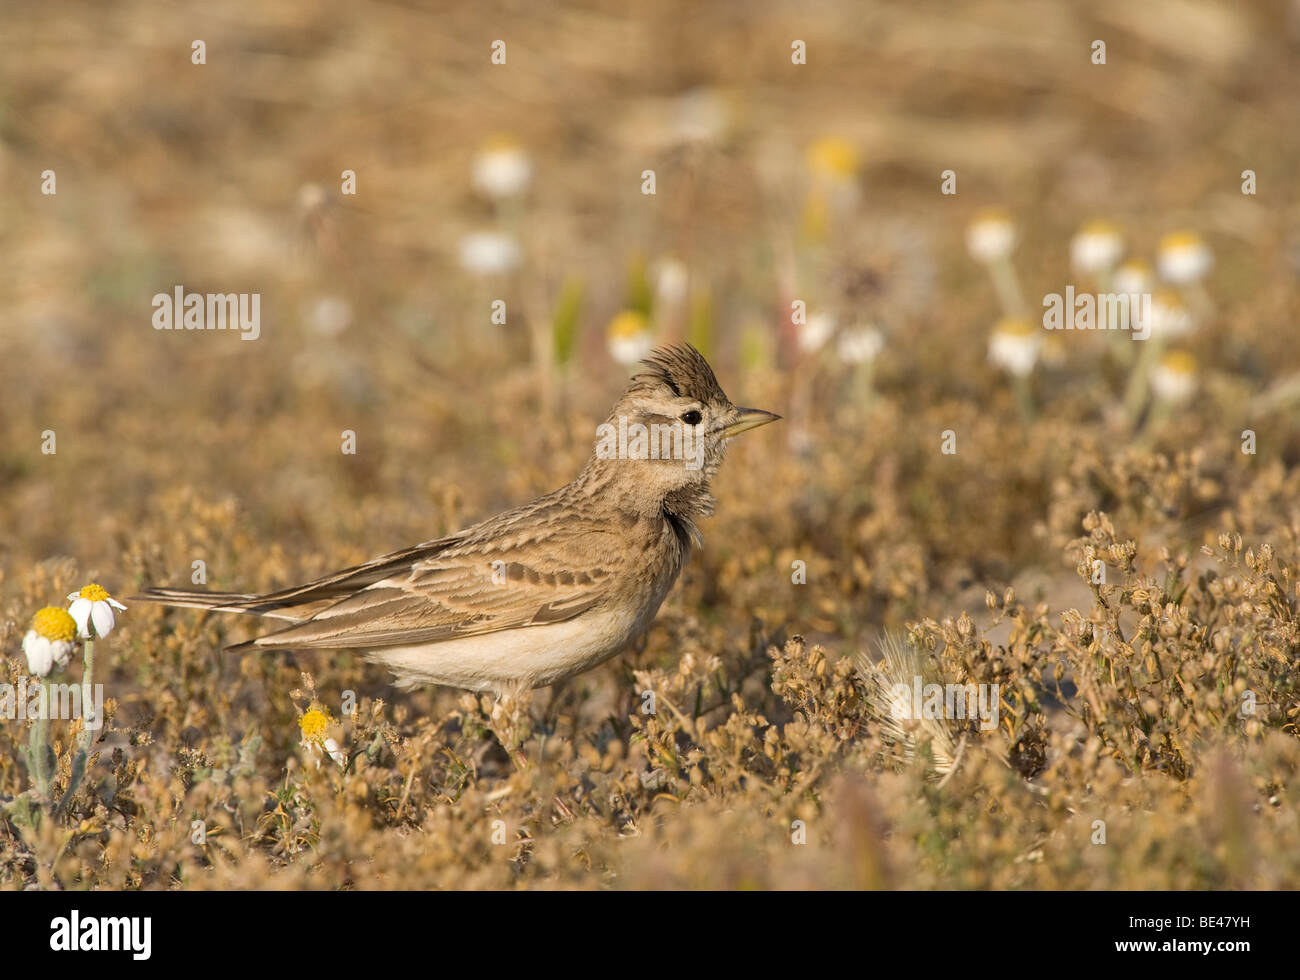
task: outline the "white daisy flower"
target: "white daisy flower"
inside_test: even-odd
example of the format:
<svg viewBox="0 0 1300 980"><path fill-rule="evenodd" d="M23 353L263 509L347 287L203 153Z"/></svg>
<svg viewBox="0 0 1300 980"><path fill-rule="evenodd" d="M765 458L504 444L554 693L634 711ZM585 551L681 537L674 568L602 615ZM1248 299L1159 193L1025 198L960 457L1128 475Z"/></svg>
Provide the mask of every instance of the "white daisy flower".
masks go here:
<svg viewBox="0 0 1300 980"><path fill-rule="evenodd" d="M1080 274L1094 276L1104 274L1114 267L1123 254L1124 242L1122 234L1118 226L1111 222L1103 220L1087 222L1073 237L1070 244L1071 266Z"/></svg>
<svg viewBox="0 0 1300 980"><path fill-rule="evenodd" d="M505 233L493 231L479 231L464 236L460 243L460 258L462 266L468 272L483 276L503 274L513 271L520 263L521 251L516 239Z"/></svg>
<svg viewBox="0 0 1300 980"><path fill-rule="evenodd" d="M720 141L726 134L731 124L730 109L724 97L717 90L701 87L684 92L676 97L673 109L673 125L677 139L682 142L711 143Z"/></svg>
<svg viewBox="0 0 1300 980"><path fill-rule="evenodd" d="M328 202L328 194L320 184L314 183L305 183L299 189L297 196L297 205L300 211L307 213L311 213L325 206Z"/></svg>
<svg viewBox="0 0 1300 980"><path fill-rule="evenodd" d="M1000 261L1009 257L1017 242L1017 229L1009 214L999 209L989 209L980 213L968 227L966 233L966 244L972 257L984 264Z"/></svg>
<svg viewBox="0 0 1300 980"><path fill-rule="evenodd" d="M95 637L105 638L115 627L115 615L114 610L125 611L126 607L111 597L102 586L93 583L84 587L78 592L70 593L67 598L71 602L68 611L76 623L79 636L85 640L92 637L89 627L93 624Z"/></svg>
<svg viewBox="0 0 1300 980"><path fill-rule="evenodd" d="M475 189L485 196L494 200L514 197L524 193L532 177L532 163L528 155L522 148L510 141L503 140L490 144L475 156L471 168L471 178Z"/></svg>
<svg viewBox="0 0 1300 980"><path fill-rule="evenodd" d="M334 739L326 733L333 721L328 712L319 704L313 703L299 721L302 737L301 744L308 758L315 763L316 768L320 767L322 748L341 768L346 766L346 755Z"/></svg>
<svg viewBox="0 0 1300 980"><path fill-rule="evenodd" d="M1207 244L1195 232L1176 232L1164 236L1160 241L1157 254L1157 266L1160 276L1168 282L1178 285L1189 285L1202 279L1213 265L1213 256Z"/></svg>
<svg viewBox="0 0 1300 980"><path fill-rule="evenodd" d="M1197 363L1194 356L1184 351L1168 351L1161 359L1158 365L1152 370L1150 380L1152 391L1156 399L1174 405L1187 401L1195 392L1197 385Z"/></svg>
<svg viewBox="0 0 1300 980"><path fill-rule="evenodd" d="M665 257L655 261L651 271L654 285L655 303L674 308L685 300L689 282L689 272L685 263L675 257Z"/></svg>
<svg viewBox="0 0 1300 980"><path fill-rule="evenodd" d="M885 339L880 330L870 325L862 325L844 330L838 339L837 351L842 361L849 364L861 364L874 361L884 346Z"/></svg>
<svg viewBox="0 0 1300 980"><path fill-rule="evenodd" d="M1112 279L1112 285L1114 292L1121 294L1138 295L1150 292L1153 285L1153 277L1150 265L1142 260L1135 259L1124 262L1116 269Z"/></svg>
<svg viewBox="0 0 1300 980"><path fill-rule="evenodd" d="M315 300L306 310L306 319L311 330L316 334L323 337L332 337L341 333L351 324L353 317L352 309L347 300L337 296L322 296Z"/></svg>
<svg viewBox="0 0 1300 980"><path fill-rule="evenodd" d="M1042 346L1042 334L1029 321L1022 318L1008 317L999 321L995 327L990 339L988 355L990 361L1013 376L1024 377L1031 373L1039 358Z"/></svg>
<svg viewBox="0 0 1300 980"><path fill-rule="evenodd" d="M1170 290L1161 290L1153 295L1150 310L1150 327L1151 333L1166 339L1184 336L1194 331L1197 325L1195 317L1177 294Z"/></svg>
<svg viewBox="0 0 1300 980"><path fill-rule="evenodd" d="M625 310L613 318L606 330L607 347L612 359L628 368L635 365L650 352L654 344L654 337L649 321L641 312Z"/></svg>
<svg viewBox="0 0 1300 980"><path fill-rule="evenodd" d="M835 332L836 323L833 317L825 313L814 313L807 316L804 323L798 325L797 339L800 350L806 354L814 353L822 348L829 340Z"/></svg>
<svg viewBox="0 0 1300 980"><path fill-rule="evenodd" d="M30 628L24 637L22 645L30 673L41 678L47 676L56 665L61 669L67 666L75 646L77 625L72 616L65 610L55 607L45 607L35 614Z"/></svg>

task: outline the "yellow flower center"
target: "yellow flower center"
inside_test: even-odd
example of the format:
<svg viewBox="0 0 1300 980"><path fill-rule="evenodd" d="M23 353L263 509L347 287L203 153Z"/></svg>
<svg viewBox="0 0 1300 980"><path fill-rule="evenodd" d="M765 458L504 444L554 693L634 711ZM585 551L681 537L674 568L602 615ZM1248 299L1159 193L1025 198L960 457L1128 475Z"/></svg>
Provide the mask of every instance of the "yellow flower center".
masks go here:
<svg viewBox="0 0 1300 980"><path fill-rule="evenodd" d="M93 602L109 600L109 593L102 586L92 583L82 588L78 594L80 598L84 598Z"/></svg>
<svg viewBox="0 0 1300 980"><path fill-rule="evenodd" d="M621 311L610 323L606 331L610 339L621 339L638 337L648 331L649 325L645 316L637 311Z"/></svg>
<svg viewBox="0 0 1300 980"><path fill-rule="evenodd" d="M520 149L520 144L510 136L500 134L496 134L489 138L482 146L482 151L486 153L495 153L514 152Z"/></svg>
<svg viewBox="0 0 1300 980"><path fill-rule="evenodd" d="M856 175L859 168L859 155L857 150L847 142L841 139L831 137L818 140L810 146L807 152L809 167L815 174L842 180L852 179Z"/></svg>
<svg viewBox="0 0 1300 980"><path fill-rule="evenodd" d="M1106 219L1094 219L1085 223L1080 230L1080 235L1093 236L1119 237L1121 233L1120 227L1113 222Z"/></svg>
<svg viewBox="0 0 1300 980"><path fill-rule="evenodd" d="M1197 362L1195 356L1185 351L1176 350L1167 352L1161 359L1161 366L1171 372L1182 375L1189 376L1196 374Z"/></svg>
<svg viewBox="0 0 1300 980"><path fill-rule="evenodd" d="M1178 250L1190 248L1200 248L1203 244L1201 238L1194 232L1184 231L1167 234L1161 239L1158 247L1161 252L1172 250Z"/></svg>
<svg viewBox="0 0 1300 980"><path fill-rule="evenodd" d="M1185 305L1178 293L1172 290L1163 289L1157 291L1153 297L1153 303L1159 305L1176 312L1185 309Z"/></svg>
<svg viewBox="0 0 1300 980"><path fill-rule="evenodd" d="M1010 213L1005 209L998 207L981 208L975 215L971 223L971 227L994 226L1012 226L1013 222Z"/></svg>
<svg viewBox="0 0 1300 980"><path fill-rule="evenodd" d="M822 242L826 239L829 223L829 209L825 192L819 187L813 187L809 194L802 217L802 226L805 237L812 242Z"/></svg>
<svg viewBox="0 0 1300 980"><path fill-rule="evenodd" d="M304 739L309 742L320 743L324 741L326 731L332 720L326 711L318 704L313 704L299 720L300 729Z"/></svg>
<svg viewBox="0 0 1300 980"><path fill-rule="evenodd" d="M995 333L1010 337L1025 338L1034 336L1037 332L1036 327L1029 321L1023 318L1015 317L1006 317L996 322Z"/></svg>
<svg viewBox="0 0 1300 980"><path fill-rule="evenodd" d="M52 642L74 642L76 635L76 624L72 616L64 609L56 607L45 607L35 614L32 621L32 627L38 635Z"/></svg>

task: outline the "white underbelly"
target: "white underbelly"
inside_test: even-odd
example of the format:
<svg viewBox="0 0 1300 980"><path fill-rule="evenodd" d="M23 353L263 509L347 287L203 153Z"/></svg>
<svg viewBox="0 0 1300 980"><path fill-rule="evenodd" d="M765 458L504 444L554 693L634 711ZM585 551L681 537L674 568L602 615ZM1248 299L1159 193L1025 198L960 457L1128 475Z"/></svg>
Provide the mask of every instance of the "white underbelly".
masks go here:
<svg viewBox="0 0 1300 980"><path fill-rule="evenodd" d="M499 691L512 687L532 688L546 686L591 668L620 652L653 619L658 607L657 602L647 610L588 612L566 622L512 629L409 647L380 648L366 652L369 660L386 665L397 674L399 686L411 687L423 684L439 684L477 691Z"/></svg>

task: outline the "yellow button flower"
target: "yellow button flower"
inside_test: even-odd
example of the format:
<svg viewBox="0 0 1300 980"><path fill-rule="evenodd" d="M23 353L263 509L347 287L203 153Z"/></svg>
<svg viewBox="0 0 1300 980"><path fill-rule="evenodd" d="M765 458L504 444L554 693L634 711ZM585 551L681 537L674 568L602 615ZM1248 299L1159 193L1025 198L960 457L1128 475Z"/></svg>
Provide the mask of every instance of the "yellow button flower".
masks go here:
<svg viewBox="0 0 1300 980"><path fill-rule="evenodd" d="M27 659L30 672L37 677L46 677L56 665L61 669L67 665L75 646L78 625L68 611L55 607L45 607L37 612L32 620L31 627L24 637L22 646Z"/></svg>

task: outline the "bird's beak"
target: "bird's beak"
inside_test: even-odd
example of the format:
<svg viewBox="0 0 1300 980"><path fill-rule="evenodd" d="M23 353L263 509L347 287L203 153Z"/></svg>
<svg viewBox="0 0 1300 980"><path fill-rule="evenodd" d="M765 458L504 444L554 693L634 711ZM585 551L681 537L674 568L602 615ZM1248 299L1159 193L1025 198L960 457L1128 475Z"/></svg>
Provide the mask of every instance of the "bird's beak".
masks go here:
<svg viewBox="0 0 1300 980"><path fill-rule="evenodd" d="M734 420L722 429L722 435L724 439L729 439L745 431L779 420L781 416L762 410L742 407L737 409L737 414Z"/></svg>

